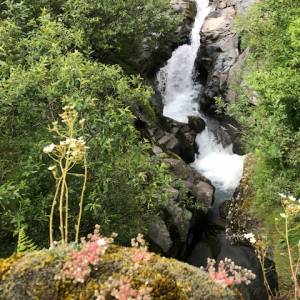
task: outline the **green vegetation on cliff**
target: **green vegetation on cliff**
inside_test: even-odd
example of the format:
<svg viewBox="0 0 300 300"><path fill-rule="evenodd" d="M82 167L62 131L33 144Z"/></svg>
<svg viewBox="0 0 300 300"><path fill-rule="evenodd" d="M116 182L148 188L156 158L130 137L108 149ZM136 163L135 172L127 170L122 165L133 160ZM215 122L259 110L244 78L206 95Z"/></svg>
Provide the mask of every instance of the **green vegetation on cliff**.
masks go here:
<svg viewBox="0 0 300 300"><path fill-rule="evenodd" d="M104 233L116 231L120 234L120 242L127 243L131 237L142 231L149 217L164 199L164 189L168 186L169 177L164 167L148 154L149 145L141 140L133 125L135 117L133 113L138 107L145 108L151 113L150 99L153 91L144 85L139 75L129 75L125 70L140 70L144 68L142 50L145 46L149 52L148 63L162 40L170 41L163 44L165 49L169 47L177 25L177 17L173 17L167 0L95 1L13 1L7 0L0 3L0 130L0 167L2 171L0 177L0 253L13 251L16 244L16 232L25 226L28 236L39 246L48 246L48 223L55 182L51 179L51 172L47 170L50 161L40 151L52 140L52 135L46 128L57 119L64 105L74 105L81 118L87 121L84 138L90 148L88 152L89 172L82 228L82 233L89 232L95 223L100 223ZM75 178L71 184L70 212L78 212L79 186ZM72 227L75 222L75 214L70 216ZM121 61L125 71L120 66L112 64Z"/></svg>
<svg viewBox="0 0 300 300"><path fill-rule="evenodd" d="M242 36L242 47L250 49L250 56L248 60L243 94L237 102L229 107L228 111L240 121L244 128L244 139L247 152L255 152L257 161L256 170L253 181L256 191L256 198L263 207L280 201L278 193L292 194L299 198L300 194L300 182L299 178L300 160L300 74L299 70L300 62L300 19L299 0L293 1L285 0L281 1L265 0L255 5L243 16L237 21L237 28ZM249 93L252 102L256 102L255 105L249 105Z"/></svg>
<svg viewBox="0 0 300 300"><path fill-rule="evenodd" d="M293 201L300 197L300 77L300 1L280 0L265 0L259 1L237 20L236 27L242 37L242 47L250 50L239 98L236 102L227 106L227 112L239 120L243 127L243 138L246 152L252 152L255 156L255 163L252 181L253 200L251 204L252 212L257 215L262 222L259 229L259 235L265 235L274 248L274 258L277 268L281 292L288 294L293 290L292 286L290 264L294 258L296 266L298 251L299 231L291 228L298 228L299 217L296 209L288 214L283 213L281 203L285 207L288 200L293 208ZM287 217L289 223L288 234L284 234ZM292 249L293 254L289 262L287 252ZM289 246L285 239L289 236ZM279 193L288 195L279 197Z"/></svg>

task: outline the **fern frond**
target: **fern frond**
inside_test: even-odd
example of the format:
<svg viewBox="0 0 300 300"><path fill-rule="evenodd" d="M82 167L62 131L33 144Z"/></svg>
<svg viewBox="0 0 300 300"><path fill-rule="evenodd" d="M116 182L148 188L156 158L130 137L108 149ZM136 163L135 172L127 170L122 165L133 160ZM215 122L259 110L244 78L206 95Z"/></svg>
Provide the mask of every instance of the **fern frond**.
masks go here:
<svg viewBox="0 0 300 300"><path fill-rule="evenodd" d="M18 234L17 253L21 253L33 251L37 249L37 247L32 240L30 240L26 233L25 227L23 226L19 228Z"/></svg>

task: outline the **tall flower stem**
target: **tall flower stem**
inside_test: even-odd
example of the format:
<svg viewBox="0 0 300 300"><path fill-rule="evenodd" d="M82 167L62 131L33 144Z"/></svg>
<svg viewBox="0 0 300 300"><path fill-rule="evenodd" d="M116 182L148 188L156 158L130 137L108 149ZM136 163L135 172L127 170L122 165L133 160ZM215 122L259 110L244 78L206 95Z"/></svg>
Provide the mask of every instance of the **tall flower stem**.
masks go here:
<svg viewBox="0 0 300 300"><path fill-rule="evenodd" d="M294 283L294 299L296 300L300 298L298 296L299 288L297 277L297 267L298 263L296 266L296 269L294 269L293 257L292 257L290 241L289 240L289 218L288 214L286 214L285 221L285 237L287 246L287 250L288 254L289 262L291 273Z"/></svg>
<svg viewBox="0 0 300 300"><path fill-rule="evenodd" d="M81 194L79 207L79 211L78 220L76 228L76 237L75 242L78 243L79 239L79 234L80 224L82 216L83 208L83 204L84 194L86 189L87 179L87 164L86 155L84 158L84 180L82 189Z"/></svg>
<svg viewBox="0 0 300 300"><path fill-rule="evenodd" d="M82 187L80 193L79 211L75 234L76 238L76 242L78 242L80 225L83 212L83 203L87 182L87 165L86 152L88 148L82 136L77 136L84 131L84 119L78 120L78 113L74 108L74 106L68 106L68 105L63 108L64 112L60 114L61 120L61 125L57 121L52 123L53 127L49 130L59 138L59 143L52 143L44 148L43 152L47 154L56 164L48 167L56 181L56 188L50 211L49 222L49 234L50 246L53 246L53 226L55 209L58 204L58 211L62 247L65 247L69 240L69 197L70 189L68 185L69 183L69 176L75 176L84 178ZM77 165L84 165L84 174L73 173L72 170Z"/></svg>
<svg viewBox="0 0 300 300"><path fill-rule="evenodd" d="M59 180L57 180L55 195L53 199L52 205L51 208L49 224L49 230L50 244L50 248L53 244L53 226L54 210L57 202L57 198L60 190L61 181L62 179L60 176Z"/></svg>

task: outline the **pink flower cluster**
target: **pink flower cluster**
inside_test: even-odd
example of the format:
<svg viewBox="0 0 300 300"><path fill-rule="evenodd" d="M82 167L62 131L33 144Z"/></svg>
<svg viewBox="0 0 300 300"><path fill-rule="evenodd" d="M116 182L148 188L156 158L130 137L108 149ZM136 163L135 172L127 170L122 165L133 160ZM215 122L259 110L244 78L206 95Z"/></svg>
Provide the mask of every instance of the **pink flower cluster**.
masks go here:
<svg viewBox="0 0 300 300"><path fill-rule="evenodd" d="M142 234L138 234L137 238L131 239L131 244L133 248L136 248L133 255L131 257L132 261L136 263L140 262L141 261L147 261L151 259L152 254L148 252L148 247L147 249L146 243Z"/></svg>
<svg viewBox="0 0 300 300"><path fill-rule="evenodd" d="M69 259L64 265L60 274L57 278L62 280L69 279L76 281L74 282L79 282L83 283L86 278L90 273L93 267L95 267L99 262L111 243L113 243L113 239L115 235L110 238L105 238L100 236L99 225L96 225L95 228L94 233L88 236L88 240L82 239L81 242L81 248L78 250L74 250L70 251L69 255Z"/></svg>
<svg viewBox="0 0 300 300"><path fill-rule="evenodd" d="M251 271L247 269L243 269L242 267L238 266L231 260L226 257L224 261L221 260L216 268L216 261L209 258L207 264L206 270L209 274L210 278L215 282L229 286L237 285L243 283L247 285L251 283L251 280L254 280L256 278L255 274ZM205 268L200 268L203 269Z"/></svg>
<svg viewBox="0 0 300 300"><path fill-rule="evenodd" d="M137 263L143 261L149 261L152 255L152 254L148 252L143 248L139 249L136 249L134 254L131 257L132 261L135 263Z"/></svg>
<svg viewBox="0 0 300 300"><path fill-rule="evenodd" d="M138 290L132 288L130 280L126 277L124 277L118 280L110 278L106 283L109 287L109 291L103 294L102 292L102 295L99 291L95 291L95 294L96 300L100 300L111 299L111 297L113 297L118 300L150 300L151 298L149 294L150 290L146 288L142 288Z"/></svg>

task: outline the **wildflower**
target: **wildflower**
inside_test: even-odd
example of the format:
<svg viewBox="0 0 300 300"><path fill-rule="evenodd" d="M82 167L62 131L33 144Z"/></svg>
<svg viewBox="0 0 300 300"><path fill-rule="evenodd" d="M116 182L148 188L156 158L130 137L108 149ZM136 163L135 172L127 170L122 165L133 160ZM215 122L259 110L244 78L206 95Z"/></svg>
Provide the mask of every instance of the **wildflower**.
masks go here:
<svg viewBox="0 0 300 300"><path fill-rule="evenodd" d="M140 287L138 290L133 288L131 281L128 277L122 276L118 280L111 277L104 283L104 286L101 291L96 290L94 295L96 300L100 300L111 299L111 298L119 300L134 300L132 299L141 300L149 300L151 299L150 295L151 289L144 286Z"/></svg>
<svg viewBox="0 0 300 300"><path fill-rule="evenodd" d="M56 145L52 143L52 144L49 145L43 148L43 152L47 154L51 153L54 149L55 149Z"/></svg>
<svg viewBox="0 0 300 300"><path fill-rule="evenodd" d="M74 250L69 253L69 259L64 265L60 274L56 279L70 279L76 282L83 283L86 278L90 273L92 271L92 267L97 265L101 260L102 257L105 253L109 246L113 242L113 238L105 238L100 236L99 227L97 224L93 234L88 236L88 241L82 239L82 246L80 250Z"/></svg>
<svg viewBox="0 0 300 300"><path fill-rule="evenodd" d="M84 118L79 121L80 126L83 126L85 123L85 119Z"/></svg>
<svg viewBox="0 0 300 300"><path fill-rule="evenodd" d="M146 242L145 241L143 235L139 233L137 237L132 239L131 240L131 246L137 248L141 247L145 247Z"/></svg>
<svg viewBox="0 0 300 300"><path fill-rule="evenodd" d="M282 218L286 218L287 217L285 213L280 213L280 215Z"/></svg>
<svg viewBox="0 0 300 300"><path fill-rule="evenodd" d="M255 237L253 233L246 233L248 234L244 234L244 237L248 240L249 240L251 244L255 244L256 242L256 241Z"/></svg>
<svg viewBox="0 0 300 300"><path fill-rule="evenodd" d="M56 166L54 165L50 166L48 168L49 171L52 171L56 169Z"/></svg>
<svg viewBox="0 0 300 300"><path fill-rule="evenodd" d="M289 196L288 199L294 202L298 201L297 200L294 196Z"/></svg>
<svg viewBox="0 0 300 300"><path fill-rule="evenodd" d="M282 193L279 193L279 196L282 198L286 198L288 197L284 194Z"/></svg>
<svg viewBox="0 0 300 300"><path fill-rule="evenodd" d="M136 263L143 261L145 261L143 262L149 261L152 256L153 255L146 250L147 249L141 248L139 249L137 249L133 255L131 257L132 261Z"/></svg>
<svg viewBox="0 0 300 300"><path fill-rule="evenodd" d="M201 267L202 270L206 270L208 272L211 279L216 282L227 286L231 286L243 283L247 285L251 283L251 280L255 280L256 276L252 271L243 268L235 264L231 259L225 258L223 262L223 260L221 260L216 267L216 261L213 259L208 259L206 269Z"/></svg>

